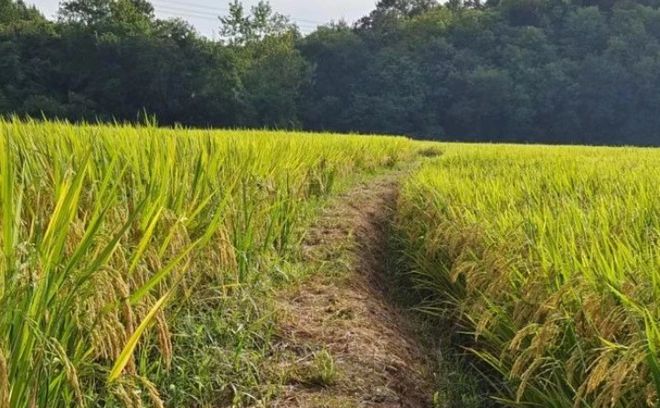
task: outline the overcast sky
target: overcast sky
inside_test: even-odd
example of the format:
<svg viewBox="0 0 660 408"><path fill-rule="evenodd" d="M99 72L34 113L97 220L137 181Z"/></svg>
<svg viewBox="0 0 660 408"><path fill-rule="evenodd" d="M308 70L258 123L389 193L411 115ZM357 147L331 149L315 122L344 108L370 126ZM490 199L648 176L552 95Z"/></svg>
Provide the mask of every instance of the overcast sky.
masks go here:
<svg viewBox="0 0 660 408"><path fill-rule="evenodd" d="M375 7L376 0L270 0L271 4L275 10L290 17L301 29L305 33L312 31L315 26L332 20L336 21L343 19L350 23L365 15ZM181 17L194 25L201 34L213 38L217 35L218 25L217 16L226 14L230 0L152 0L153 4L159 17ZM33 3L49 18L54 16L57 11L60 0L25 0L27 4ZM256 4L259 0L244 0L244 4L249 5Z"/></svg>

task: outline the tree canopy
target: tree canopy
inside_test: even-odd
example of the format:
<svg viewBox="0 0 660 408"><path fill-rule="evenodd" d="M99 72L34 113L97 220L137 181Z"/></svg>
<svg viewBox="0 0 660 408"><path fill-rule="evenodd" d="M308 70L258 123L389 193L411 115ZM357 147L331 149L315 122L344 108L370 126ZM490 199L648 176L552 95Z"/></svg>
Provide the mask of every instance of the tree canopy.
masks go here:
<svg viewBox="0 0 660 408"><path fill-rule="evenodd" d="M442 5L433 0L381 0L373 11L352 26L342 22L328 24L303 37L295 25L264 2L248 10L238 1L232 2L229 14L218 19L219 42L204 38L182 19L160 20L147 0L64 0L57 21L47 21L38 11L17 0L0 0L0 113L95 121L136 120L141 113L154 114L162 125L268 127L351 132L404 134L415 137L450 140L562 143L660 145L660 0L452 0Z"/></svg>

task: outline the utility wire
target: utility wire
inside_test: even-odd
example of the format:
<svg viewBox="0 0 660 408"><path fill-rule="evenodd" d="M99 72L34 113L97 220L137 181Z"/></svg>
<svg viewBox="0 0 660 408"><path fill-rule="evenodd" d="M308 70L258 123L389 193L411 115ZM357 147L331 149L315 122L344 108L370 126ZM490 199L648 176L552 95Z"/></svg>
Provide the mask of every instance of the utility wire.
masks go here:
<svg viewBox="0 0 660 408"><path fill-rule="evenodd" d="M217 21L217 18L211 17L204 15L187 14L183 14L179 12L176 12L164 10L158 10L159 15L160 14L164 14L171 17L186 18L190 18L207 20L212 21Z"/></svg>
<svg viewBox="0 0 660 408"><path fill-rule="evenodd" d="M219 16L215 14L189 9L176 7L166 6L157 6L156 9L159 13L167 14L167 15L175 17L185 17L208 20L211 21L217 21L219 24ZM302 24L294 22L300 29L306 32L310 32L314 31L318 27L308 24Z"/></svg>
<svg viewBox="0 0 660 408"><path fill-rule="evenodd" d="M157 0L153 3L160 8L165 7L174 9L177 8L182 8L182 10L202 14L211 14L215 16L219 16L223 14L229 13L229 9L222 7L213 7L196 3L173 0ZM291 21L300 25L301 26L307 26L314 25L314 29L317 26L327 24L324 22L299 18L289 17Z"/></svg>

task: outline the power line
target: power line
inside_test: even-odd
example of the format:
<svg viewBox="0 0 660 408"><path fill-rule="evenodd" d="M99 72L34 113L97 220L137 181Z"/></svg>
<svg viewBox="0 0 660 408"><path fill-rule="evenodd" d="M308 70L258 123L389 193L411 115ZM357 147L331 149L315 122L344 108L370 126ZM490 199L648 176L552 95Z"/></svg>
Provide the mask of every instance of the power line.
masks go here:
<svg viewBox="0 0 660 408"><path fill-rule="evenodd" d="M162 6L158 5L155 10L161 10L178 13L178 12L183 13L190 13L208 17L212 17L217 20L219 16L219 15L191 9L177 7L169 6Z"/></svg>
<svg viewBox="0 0 660 408"><path fill-rule="evenodd" d="M229 9L225 7L213 7L196 3L186 2L174 0L156 0L155 3L164 3L158 7L182 7L188 10L193 9L200 9L198 10L190 10L195 12L200 12L200 10L205 14L209 11L215 15L219 15L221 13L229 13ZM300 18L289 17L292 21L298 23L302 23L305 25L322 25L327 23L318 21Z"/></svg>
<svg viewBox="0 0 660 408"><path fill-rule="evenodd" d="M186 17L202 19L211 21L215 21L219 22L218 18L219 16L215 14L186 8L175 7L171 6L165 6L157 5L156 10L159 12L165 13L177 17ZM300 29L307 31L313 31L318 27L307 24L303 24L295 23Z"/></svg>
<svg viewBox="0 0 660 408"><path fill-rule="evenodd" d="M151 3L163 3L162 6L181 6L191 8L196 8L205 11L215 12L220 13L228 13L230 9L224 8L218 8L200 5L191 3L174 1L168 0L156 0Z"/></svg>
<svg viewBox="0 0 660 408"><path fill-rule="evenodd" d="M169 16L174 17L182 18L184 17L198 19L202 19L212 21L217 21L217 18L210 17L202 15L182 14L177 12L173 12L165 10L158 10L159 14L165 14Z"/></svg>

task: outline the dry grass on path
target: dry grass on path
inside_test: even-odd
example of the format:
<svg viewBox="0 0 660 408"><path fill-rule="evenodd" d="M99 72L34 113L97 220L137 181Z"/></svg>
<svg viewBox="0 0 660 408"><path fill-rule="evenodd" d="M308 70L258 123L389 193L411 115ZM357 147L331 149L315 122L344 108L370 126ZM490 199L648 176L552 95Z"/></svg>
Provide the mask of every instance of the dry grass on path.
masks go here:
<svg viewBox="0 0 660 408"><path fill-rule="evenodd" d="M428 359L429 353L421 349L406 314L387 301L382 284L387 267L388 231L398 191L396 174L391 174L365 183L341 197L326 211L305 240L303 249L305 261L317 270L310 278L279 296L278 307L281 312L279 356L288 356L279 362L277 371L287 385L284 394L272 405L279 407L396 407L408 408L431 406L432 386L432 364Z"/></svg>

